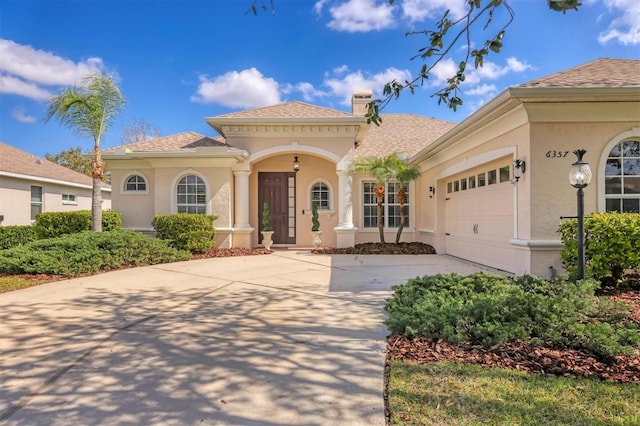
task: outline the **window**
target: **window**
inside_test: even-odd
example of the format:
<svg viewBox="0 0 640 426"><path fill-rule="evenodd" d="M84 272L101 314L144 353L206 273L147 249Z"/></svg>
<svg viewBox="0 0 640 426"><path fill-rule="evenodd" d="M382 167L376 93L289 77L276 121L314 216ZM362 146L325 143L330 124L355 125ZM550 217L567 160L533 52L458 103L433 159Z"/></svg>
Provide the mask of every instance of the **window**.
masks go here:
<svg viewBox="0 0 640 426"><path fill-rule="evenodd" d="M477 175L478 187L482 187L485 186L486 182L486 175L485 173L481 173Z"/></svg>
<svg viewBox="0 0 640 426"><path fill-rule="evenodd" d="M400 203L398 197L398 192L400 188L400 183L394 182L389 182L386 186L385 195L383 202L383 218L384 226L392 228L399 227L401 218L400 211ZM377 201L375 192L376 184L373 182L363 182L363 224L364 228L373 228L377 227ZM405 226L409 226L410 222L409 213L409 205L410 201L408 184L404 184L403 187L405 196L404 203Z"/></svg>
<svg viewBox="0 0 640 426"><path fill-rule="evenodd" d="M470 176L469 178L468 176L469 188L470 189L474 189L476 186L476 177L474 176Z"/></svg>
<svg viewBox="0 0 640 426"><path fill-rule="evenodd" d="M38 186L31 186L31 221L35 221L37 214L42 212L42 187Z"/></svg>
<svg viewBox="0 0 640 426"><path fill-rule="evenodd" d="M451 193L453 189L452 190L453 186L452 182L448 182L447 185L447 193Z"/></svg>
<svg viewBox="0 0 640 426"><path fill-rule="evenodd" d="M461 190L464 191L467 189L467 179L463 179L460 181L461 185Z"/></svg>
<svg viewBox="0 0 640 426"><path fill-rule="evenodd" d="M310 197L311 201L311 208L314 202L318 204L318 210L330 210L330 190L328 184L324 182L318 182L312 185Z"/></svg>
<svg viewBox="0 0 640 426"><path fill-rule="evenodd" d="M504 166L506 167L502 167L499 169L499 173L500 183L505 182L510 180L510 167L508 166Z"/></svg>
<svg viewBox="0 0 640 426"><path fill-rule="evenodd" d="M605 189L606 211L612 211L634 213L640 213L640 140L628 140L617 144L612 148L607 157L605 169Z"/></svg>
<svg viewBox="0 0 640 426"><path fill-rule="evenodd" d="M460 187L459 185L459 181L457 180L455 181L454 182L454 192L458 192Z"/></svg>
<svg viewBox="0 0 640 426"><path fill-rule="evenodd" d="M491 185L497 183L497 172L496 170L492 170L487 173L488 177L488 184Z"/></svg>
<svg viewBox="0 0 640 426"><path fill-rule="evenodd" d="M124 189L126 191L146 191L147 189L146 181L144 177L139 175L131 175L126 181Z"/></svg>
<svg viewBox="0 0 640 426"><path fill-rule="evenodd" d="M76 196L73 194L62 194L62 200L63 204L76 204Z"/></svg>
<svg viewBox="0 0 640 426"><path fill-rule="evenodd" d="M204 182L200 177L193 175L187 175L178 182L177 189L177 209L178 213L191 213L206 214L206 186Z"/></svg>

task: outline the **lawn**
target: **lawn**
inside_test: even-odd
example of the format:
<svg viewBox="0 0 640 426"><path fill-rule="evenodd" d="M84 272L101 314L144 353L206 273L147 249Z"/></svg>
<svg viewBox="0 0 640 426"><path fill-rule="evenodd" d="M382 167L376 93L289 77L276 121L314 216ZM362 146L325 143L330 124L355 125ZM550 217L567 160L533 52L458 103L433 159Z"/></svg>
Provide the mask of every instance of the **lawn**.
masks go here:
<svg viewBox="0 0 640 426"><path fill-rule="evenodd" d="M388 392L388 407L391 414L391 425L536 425L595 425L640 425L640 385L632 383L617 383L595 380L547 376L505 369L447 362L437 362L422 364L397 359L391 365Z"/></svg>

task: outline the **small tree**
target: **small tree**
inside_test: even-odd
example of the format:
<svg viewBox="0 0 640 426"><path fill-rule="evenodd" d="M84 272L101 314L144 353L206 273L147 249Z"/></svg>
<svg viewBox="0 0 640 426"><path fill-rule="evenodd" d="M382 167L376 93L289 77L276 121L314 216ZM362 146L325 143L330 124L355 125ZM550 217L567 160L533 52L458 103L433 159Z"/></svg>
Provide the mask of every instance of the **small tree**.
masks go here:
<svg viewBox="0 0 640 426"><path fill-rule="evenodd" d="M105 131L112 125L115 118L122 110L126 101L120 90L113 80L113 76L93 73L83 79L79 88L75 87L64 89L56 96L49 99L46 121L54 117L64 126L73 130L81 136L90 136L94 142L93 151L94 157L92 167L93 188L92 193L92 230L98 232L102 231L102 198L101 189L104 172L104 166L100 150L100 142Z"/></svg>
<svg viewBox="0 0 640 426"><path fill-rule="evenodd" d="M385 243L384 233L383 212L383 203L387 182L393 177L392 172L392 163L391 156L381 158L377 157L364 157L357 160L352 165L351 170L355 172L362 172L370 174L375 180L376 184L375 190L377 205L377 225L379 232L380 242Z"/></svg>
<svg viewBox="0 0 640 426"><path fill-rule="evenodd" d="M271 216L269 204L268 202L264 202L263 204L262 217L262 231L272 231Z"/></svg>
<svg viewBox="0 0 640 426"><path fill-rule="evenodd" d="M416 166L408 163L406 159L395 154L389 156L390 166L393 177L399 184L397 195L400 212L400 222L396 236L395 243L399 243L406 220L404 205L406 200L406 194L404 189L405 185L419 177L420 173L419 168Z"/></svg>
<svg viewBox="0 0 640 426"><path fill-rule="evenodd" d="M318 211L318 203L313 201L312 206L312 232L316 232L319 231L320 225Z"/></svg>

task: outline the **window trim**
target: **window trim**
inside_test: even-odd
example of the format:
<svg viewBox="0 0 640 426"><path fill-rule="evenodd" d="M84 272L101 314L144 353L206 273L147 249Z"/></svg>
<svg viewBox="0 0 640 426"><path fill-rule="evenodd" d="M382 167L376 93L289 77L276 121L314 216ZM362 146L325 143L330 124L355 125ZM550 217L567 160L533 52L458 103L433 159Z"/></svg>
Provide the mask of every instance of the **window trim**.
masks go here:
<svg viewBox="0 0 640 426"><path fill-rule="evenodd" d="M36 215L31 216L31 211L34 206L39 206L39 212L37 213L42 213L44 210L44 187L39 185L30 185L30 217L31 223L35 223L35 217ZM33 188L40 188L40 201L33 201Z"/></svg>
<svg viewBox="0 0 640 426"><path fill-rule="evenodd" d="M606 144L601 153L598 165L598 171L597 182L592 181L591 185L597 184L598 197L598 212L606 212L606 188L605 186L606 178L605 174L607 161L611 151L616 145L629 140L635 140L640 141L640 127L635 127L630 130L618 134L611 139L608 144ZM632 196L624 198L637 198ZM636 194L640 199L640 194Z"/></svg>
<svg viewBox="0 0 640 426"><path fill-rule="evenodd" d="M185 177L189 175L194 175L200 178L204 182L205 188L205 214L211 214L211 204L210 185L204 174L201 173L192 169L188 169L177 174L172 181L171 188L171 194L170 209L171 213L178 213L177 192L178 183Z"/></svg>
<svg viewBox="0 0 640 426"><path fill-rule="evenodd" d="M62 193L61 196L62 204L65 205L77 205L78 203L76 194L68 193ZM72 197L72 199L69 199L65 200L65 196L70 197Z"/></svg>
<svg viewBox="0 0 640 426"><path fill-rule="evenodd" d="M359 213L359 222L363 233L364 232L377 232L378 228L377 225L374 227L365 227L365 218L364 209L365 205L364 200L364 183L371 183L375 184L375 179L364 177L359 179L358 185L359 201L360 206ZM407 189L409 198L409 202L404 204L408 211L407 216L409 220L409 225L405 224L404 231L413 230L416 226L415 221L417 220L415 212L415 203L412 202L415 192L415 181L407 182ZM389 204L387 203L388 187L388 183L399 183L395 180L391 180L386 183L385 194L383 205L384 210L383 215L384 226L383 229L388 232L397 231L398 227L389 227L388 222L389 216L388 212ZM391 206L395 206L398 204L393 204Z"/></svg>
<svg viewBox="0 0 640 426"><path fill-rule="evenodd" d="M327 179L323 178L317 178L312 181L309 186L307 192L307 206L309 211L313 210L312 209L312 192L315 185L321 183L327 185L329 207L327 209L323 209L319 208L318 211L319 214L335 214L334 201L334 190L333 186Z"/></svg>
<svg viewBox="0 0 640 426"><path fill-rule="evenodd" d="M120 193L124 195L149 195L149 180L145 174L137 170L124 175L120 185ZM145 183L145 190L127 190L127 186L128 180L134 176L138 176L144 179Z"/></svg>

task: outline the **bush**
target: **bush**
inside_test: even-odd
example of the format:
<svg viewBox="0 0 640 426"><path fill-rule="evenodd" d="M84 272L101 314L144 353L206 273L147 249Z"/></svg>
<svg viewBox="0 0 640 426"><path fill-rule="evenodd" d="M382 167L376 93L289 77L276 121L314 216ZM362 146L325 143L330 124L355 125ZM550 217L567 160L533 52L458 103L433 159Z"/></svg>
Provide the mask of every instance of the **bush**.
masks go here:
<svg viewBox="0 0 640 426"><path fill-rule="evenodd" d="M603 357L634 353L634 347L640 346L640 334L637 328L628 326L625 321L629 314L628 307L622 304L600 303L594 293L599 285L597 281L587 280L572 282L560 277L550 283L538 277L526 276L513 278L483 273L467 276L452 274L442 274L415 278L402 285L394 287L394 296L387 301L385 308L389 314L386 323L392 333L413 337L424 337L444 340L451 343L469 342L489 347L517 340L525 340L535 344L546 344L554 347L584 349Z"/></svg>
<svg viewBox="0 0 640 426"><path fill-rule="evenodd" d="M156 215L152 221L152 225L157 234L157 237L168 242L170 246L180 250L187 250L193 252L203 252L212 247L215 234L213 223L217 216L213 215L180 213L172 214Z"/></svg>
<svg viewBox="0 0 640 426"><path fill-rule="evenodd" d="M147 237L141 233L125 230L99 232L86 231L54 238L38 240L30 243L0 252L0 273L17 274L52 274L73 277L81 274L118 269L122 267L147 265L187 260L191 258L189 253L169 247L165 242Z"/></svg>
<svg viewBox="0 0 640 426"><path fill-rule="evenodd" d="M621 280L625 270L640 268L640 215L628 213L601 213L587 215L584 222L585 232L585 271L588 276L600 280L606 277L611 277L616 283ZM564 246L561 256L565 269L571 274L575 274L577 267L577 219L572 219L562 223L558 229Z"/></svg>
<svg viewBox="0 0 640 426"><path fill-rule="evenodd" d="M36 215L36 221L34 225L36 234L39 239L52 238L63 235L77 233L91 230L91 211L87 210L78 210L80 211L62 212L44 212ZM107 232L121 228L121 213L114 211L102 211L102 230Z"/></svg>
<svg viewBox="0 0 640 426"><path fill-rule="evenodd" d="M36 238L35 227L28 225L30 226L12 226L0 227L0 250L11 248L17 246L26 244L37 239Z"/></svg>

